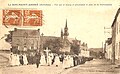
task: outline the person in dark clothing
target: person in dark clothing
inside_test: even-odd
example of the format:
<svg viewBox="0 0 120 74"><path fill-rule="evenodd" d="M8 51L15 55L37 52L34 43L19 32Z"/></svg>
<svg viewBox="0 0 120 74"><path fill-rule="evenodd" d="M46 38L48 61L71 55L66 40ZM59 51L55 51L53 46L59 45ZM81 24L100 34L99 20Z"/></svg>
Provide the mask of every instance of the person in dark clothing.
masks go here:
<svg viewBox="0 0 120 74"><path fill-rule="evenodd" d="M51 62L52 66L55 61L55 55L52 60L52 64Z"/></svg>
<svg viewBox="0 0 120 74"><path fill-rule="evenodd" d="M35 54L36 62L35 62L38 69L40 62L40 56L41 58L40 53L37 53Z"/></svg>
<svg viewBox="0 0 120 74"><path fill-rule="evenodd" d="M63 64L64 56L65 55L61 55L60 60Z"/></svg>
<svg viewBox="0 0 120 74"><path fill-rule="evenodd" d="M24 63L23 59L23 55L21 55L19 56L20 60L19 60L21 65L25 64Z"/></svg>
<svg viewBox="0 0 120 74"><path fill-rule="evenodd" d="M78 64L78 57L76 56L73 57L74 66L77 66Z"/></svg>

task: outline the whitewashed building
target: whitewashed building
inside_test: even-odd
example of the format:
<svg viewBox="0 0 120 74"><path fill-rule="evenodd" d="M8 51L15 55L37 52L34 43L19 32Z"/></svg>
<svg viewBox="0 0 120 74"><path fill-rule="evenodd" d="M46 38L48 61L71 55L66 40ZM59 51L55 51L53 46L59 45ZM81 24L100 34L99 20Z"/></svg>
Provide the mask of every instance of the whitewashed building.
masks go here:
<svg viewBox="0 0 120 74"><path fill-rule="evenodd" d="M105 45L105 57L106 59L110 59L111 61L112 57L112 38L108 38L108 40L106 40Z"/></svg>
<svg viewBox="0 0 120 74"><path fill-rule="evenodd" d="M112 29L112 57L113 55L112 59L114 63L116 58L117 61L118 60L120 59L120 8L119 8L116 14L113 22L111 27Z"/></svg>

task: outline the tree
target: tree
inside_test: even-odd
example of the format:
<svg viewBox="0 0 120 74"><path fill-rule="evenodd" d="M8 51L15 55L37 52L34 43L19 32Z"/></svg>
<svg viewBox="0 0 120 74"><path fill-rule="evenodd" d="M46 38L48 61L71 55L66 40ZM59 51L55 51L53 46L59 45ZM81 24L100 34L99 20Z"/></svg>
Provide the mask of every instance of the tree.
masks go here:
<svg viewBox="0 0 120 74"><path fill-rule="evenodd" d="M52 39L54 40L51 39L47 41L46 41L44 45L43 46L44 48L49 47L47 48L51 49L51 52L56 53L60 54L58 53L60 53L59 49L62 48L63 48L63 44L61 40L59 39Z"/></svg>
<svg viewBox="0 0 120 74"><path fill-rule="evenodd" d="M70 52L77 55L80 53L80 45L75 44L77 43L72 43L74 44L71 44L71 51Z"/></svg>
<svg viewBox="0 0 120 74"><path fill-rule="evenodd" d="M7 42L11 44L12 40L12 32L14 31L9 31L9 34L5 34L4 38L5 37L6 37L5 40Z"/></svg>

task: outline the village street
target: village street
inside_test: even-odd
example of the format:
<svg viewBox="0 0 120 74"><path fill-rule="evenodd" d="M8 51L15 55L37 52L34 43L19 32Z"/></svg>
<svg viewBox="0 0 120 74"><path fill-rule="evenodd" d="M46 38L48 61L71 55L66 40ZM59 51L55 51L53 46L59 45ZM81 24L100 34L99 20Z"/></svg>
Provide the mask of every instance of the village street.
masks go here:
<svg viewBox="0 0 120 74"><path fill-rule="evenodd" d="M120 74L120 68L118 68L118 65L111 65L109 61L102 59L94 59L96 60L89 61L84 64L78 66L72 69L70 69L66 71L63 73L61 74Z"/></svg>
<svg viewBox="0 0 120 74"><path fill-rule="evenodd" d="M55 65L49 66L39 66L39 69L38 67L37 69L35 64L33 65L16 66L12 67L5 67L0 69L0 74L41 74L39 73L46 74L120 74L120 68L115 68L118 66L116 65L110 65L110 62L107 61L102 59L95 59L91 61L88 61L84 64L82 64L78 66L67 69L63 69L62 66L62 65L58 67L54 66Z"/></svg>
<svg viewBox="0 0 120 74"><path fill-rule="evenodd" d="M63 71L62 65L58 67L54 66L56 65L48 66L39 66L39 69L38 67L37 69L35 64L33 65L27 65L19 66L9 67L8 64L8 59L6 59L10 57L8 55L10 54L0 53L0 74L41 74L39 73L45 74L49 74L47 73L52 74L57 74Z"/></svg>
<svg viewBox="0 0 120 74"><path fill-rule="evenodd" d="M18 66L12 67L8 67L2 68L0 71L2 72L0 74L58 74L64 70L60 67L50 66L39 66L39 68L36 68L36 65L27 65L25 66Z"/></svg>

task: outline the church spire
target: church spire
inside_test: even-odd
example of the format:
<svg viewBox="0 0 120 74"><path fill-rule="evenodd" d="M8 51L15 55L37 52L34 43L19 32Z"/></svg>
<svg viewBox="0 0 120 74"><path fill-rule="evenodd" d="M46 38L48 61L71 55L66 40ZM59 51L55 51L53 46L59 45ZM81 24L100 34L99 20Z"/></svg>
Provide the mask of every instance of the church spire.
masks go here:
<svg viewBox="0 0 120 74"><path fill-rule="evenodd" d="M69 34L68 31L67 23L67 19L66 18L66 22L64 30L64 37L66 40Z"/></svg>
<svg viewBox="0 0 120 74"><path fill-rule="evenodd" d="M67 24L67 18L66 21L65 28L68 29Z"/></svg>
<svg viewBox="0 0 120 74"><path fill-rule="evenodd" d="M62 40L64 35L63 34L63 30L61 28L61 36Z"/></svg>

